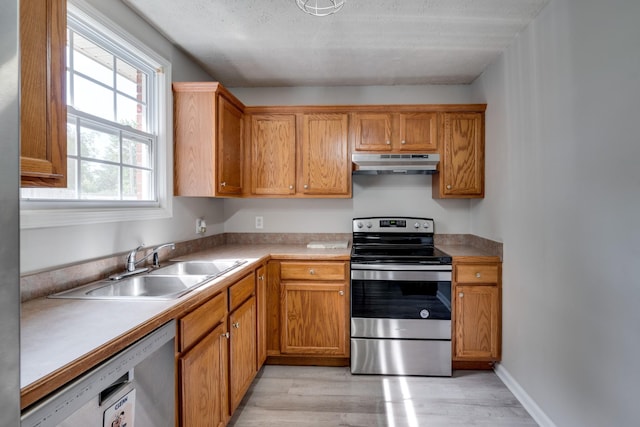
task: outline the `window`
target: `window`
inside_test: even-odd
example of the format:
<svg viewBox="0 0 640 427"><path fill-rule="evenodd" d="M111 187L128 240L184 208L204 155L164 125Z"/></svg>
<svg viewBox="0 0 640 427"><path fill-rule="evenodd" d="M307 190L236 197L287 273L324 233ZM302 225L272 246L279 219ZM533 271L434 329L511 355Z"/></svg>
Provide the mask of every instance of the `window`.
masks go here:
<svg viewBox="0 0 640 427"><path fill-rule="evenodd" d="M170 176L167 151L168 143L166 94L169 90L169 63L149 50L86 4L80 3L76 5L69 3L67 30L67 152L68 188L21 188L21 208L23 227L64 225L133 219L170 216L170 200L166 176ZM91 215L82 220L82 212L91 211ZM74 219L70 222L61 218L68 218L70 214Z"/></svg>

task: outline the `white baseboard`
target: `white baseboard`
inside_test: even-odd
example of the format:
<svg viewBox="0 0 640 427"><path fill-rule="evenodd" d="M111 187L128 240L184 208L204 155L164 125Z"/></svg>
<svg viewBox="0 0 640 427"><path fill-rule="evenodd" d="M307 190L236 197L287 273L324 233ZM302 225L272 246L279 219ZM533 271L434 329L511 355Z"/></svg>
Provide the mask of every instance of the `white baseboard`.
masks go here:
<svg viewBox="0 0 640 427"><path fill-rule="evenodd" d="M494 370L496 374L520 402L529 413L534 420L538 423L540 427L556 427L555 424L529 395L500 363L495 363Z"/></svg>

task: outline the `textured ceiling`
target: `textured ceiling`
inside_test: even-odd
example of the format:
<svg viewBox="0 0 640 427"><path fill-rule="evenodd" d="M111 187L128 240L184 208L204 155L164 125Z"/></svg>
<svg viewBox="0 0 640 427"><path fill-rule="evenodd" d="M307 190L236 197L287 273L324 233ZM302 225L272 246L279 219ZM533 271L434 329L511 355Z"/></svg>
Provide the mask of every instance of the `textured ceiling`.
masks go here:
<svg viewBox="0 0 640 427"><path fill-rule="evenodd" d="M293 0L123 0L128 5L176 44L198 60L217 80L230 87L449 84L464 84L472 82L511 42L514 38L538 13L549 0L346 0L345 6L337 14L325 17L314 17L300 11Z"/></svg>

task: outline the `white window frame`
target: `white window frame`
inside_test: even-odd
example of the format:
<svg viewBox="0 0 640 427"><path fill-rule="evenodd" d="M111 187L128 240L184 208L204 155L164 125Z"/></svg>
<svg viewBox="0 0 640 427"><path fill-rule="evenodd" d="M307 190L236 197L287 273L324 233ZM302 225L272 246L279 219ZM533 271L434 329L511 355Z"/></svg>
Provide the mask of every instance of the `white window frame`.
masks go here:
<svg viewBox="0 0 640 427"><path fill-rule="evenodd" d="M116 43L130 48L146 62L156 65L158 71L154 89L157 95L156 106L158 110L152 114L157 121L156 174L157 202L133 202L129 204L118 201L113 203L101 201L47 201L21 200L20 216L21 220L21 229L43 228L141 220L172 218L172 178L173 174L172 155L172 124L171 87L171 63L145 45L119 26L82 0L72 0L67 3L68 13L107 36Z"/></svg>

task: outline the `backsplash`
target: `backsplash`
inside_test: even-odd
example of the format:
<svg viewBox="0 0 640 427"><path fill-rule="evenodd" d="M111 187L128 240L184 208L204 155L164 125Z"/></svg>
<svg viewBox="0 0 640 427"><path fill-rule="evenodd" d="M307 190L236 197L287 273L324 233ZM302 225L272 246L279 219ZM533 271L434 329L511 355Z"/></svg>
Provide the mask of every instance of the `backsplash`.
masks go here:
<svg viewBox="0 0 640 427"><path fill-rule="evenodd" d="M84 261L50 270L28 274L21 277L20 285L22 302L48 295L102 279L124 270L128 252L108 257ZM225 233L187 241L175 243L175 250L171 251L164 250L160 252L160 261L165 262L170 259L226 244L272 244L306 245L309 241L338 241L351 240L351 233ZM435 245L468 245L481 249L489 254L499 256L502 260L502 243L496 242L469 234L435 234ZM152 248L148 248L140 252L139 257L149 254Z"/></svg>

